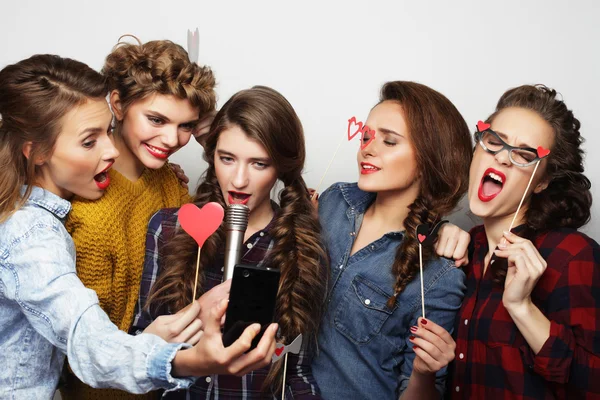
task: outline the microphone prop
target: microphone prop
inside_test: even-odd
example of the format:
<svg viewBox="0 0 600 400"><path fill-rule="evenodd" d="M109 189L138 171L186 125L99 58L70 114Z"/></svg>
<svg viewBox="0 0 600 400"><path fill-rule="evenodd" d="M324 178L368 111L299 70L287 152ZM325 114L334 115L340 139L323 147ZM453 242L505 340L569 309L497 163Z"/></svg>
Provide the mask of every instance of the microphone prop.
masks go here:
<svg viewBox="0 0 600 400"><path fill-rule="evenodd" d="M227 209L225 216L225 224L224 226L226 237L223 277L223 281L233 278L234 268L241 258L241 252L245 233L248 225L249 209L247 206L240 204L230 204Z"/></svg>

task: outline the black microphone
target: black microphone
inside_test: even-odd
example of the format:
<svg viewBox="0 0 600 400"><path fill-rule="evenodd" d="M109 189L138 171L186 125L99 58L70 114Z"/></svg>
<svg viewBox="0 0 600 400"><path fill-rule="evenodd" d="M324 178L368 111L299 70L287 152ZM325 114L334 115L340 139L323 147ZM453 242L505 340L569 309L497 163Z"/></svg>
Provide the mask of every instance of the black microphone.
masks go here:
<svg viewBox="0 0 600 400"><path fill-rule="evenodd" d="M240 204L230 204L226 210L225 219L225 225L226 239L223 278L224 281L233 277L234 269L235 265L240 261L242 246L243 245L245 232L247 228L249 215L249 209L247 206Z"/></svg>

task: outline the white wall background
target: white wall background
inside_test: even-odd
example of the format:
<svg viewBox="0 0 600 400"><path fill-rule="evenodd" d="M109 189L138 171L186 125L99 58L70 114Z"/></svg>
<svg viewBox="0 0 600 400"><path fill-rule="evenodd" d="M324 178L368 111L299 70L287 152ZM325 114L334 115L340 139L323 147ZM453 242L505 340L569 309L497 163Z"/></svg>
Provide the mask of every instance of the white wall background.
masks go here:
<svg viewBox="0 0 600 400"><path fill-rule="evenodd" d="M593 237L600 238L600 158L593 153L600 145L598 111L600 107L600 4L597 0L551 1L402 1L322 2L244 1L232 2L133 0L75 1L1 0L0 68L36 53L53 53L82 60L98 70L120 35L131 32L142 40L169 39L186 46L186 29L200 27L200 62L212 66L218 81L219 106L237 91L258 84L270 86L284 94L294 106L303 122L307 140L308 157L305 176L309 186L316 186L340 138L344 136L348 117L364 118L376 102L381 84L389 80L415 80L439 90L453 101L471 126L491 113L500 95L508 88L527 83L542 83L558 89L581 122L587 152L586 169L596 201L591 222L584 230ZM354 143L344 143L321 189L337 181L354 181L357 177ZM205 167L200 147L192 142L174 156L195 183ZM462 210L455 219L466 228L473 223Z"/></svg>

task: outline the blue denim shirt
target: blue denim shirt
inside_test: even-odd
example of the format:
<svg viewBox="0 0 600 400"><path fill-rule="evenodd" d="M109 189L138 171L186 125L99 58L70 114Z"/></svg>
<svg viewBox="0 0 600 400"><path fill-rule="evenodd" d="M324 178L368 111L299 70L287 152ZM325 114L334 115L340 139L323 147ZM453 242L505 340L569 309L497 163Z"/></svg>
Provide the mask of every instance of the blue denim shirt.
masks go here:
<svg viewBox="0 0 600 400"><path fill-rule="evenodd" d="M69 202L45 190L35 187L25 205L0 226L0 399L52 399L65 357L68 354L71 368L80 379L95 387L111 387L138 393L160 388L172 389L189 387L192 379L174 379L170 374L172 360L182 344L168 344L157 336L145 334L135 337L118 330L99 306L95 292L84 287L76 275L74 243L62 224L71 207Z"/></svg>
<svg viewBox="0 0 600 400"><path fill-rule="evenodd" d="M395 280L391 270L396 251L403 239L403 232L390 232L350 256L351 249L367 208L374 200L377 194L360 191L356 184L337 183L319 197L319 215L331 264L331 275L326 310L319 334L319 352L313 363L313 373L325 399L396 399L407 388L412 369L415 354L408 339L411 334L410 327L416 325L421 313L420 275L416 276L400 294L394 307L390 309L385 304L393 292ZM424 282L426 317L451 332L456 314L460 308L465 288L465 274L451 261L440 257L424 264ZM436 387L443 394L446 372L445 368L437 374Z"/></svg>

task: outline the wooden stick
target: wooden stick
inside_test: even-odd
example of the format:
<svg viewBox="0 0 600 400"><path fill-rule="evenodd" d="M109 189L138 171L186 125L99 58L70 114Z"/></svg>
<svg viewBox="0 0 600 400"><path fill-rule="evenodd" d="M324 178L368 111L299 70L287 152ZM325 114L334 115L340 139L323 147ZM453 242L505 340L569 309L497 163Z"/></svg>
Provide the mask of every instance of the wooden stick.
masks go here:
<svg viewBox="0 0 600 400"><path fill-rule="evenodd" d="M201 247L198 247L197 261L196 270L194 287L193 296L193 301L197 300L196 299L196 295L197 285L198 280L199 266L201 251Z"/></svg>
<svg viewBox="0 0 600 400"><path fill-rule="evenodd" d="M346 139L344 136L340 141L330 161L315 190L315 191L311 197L311 201L315 199L314 198L317 194L320 187L332 164L332 163L336 156L342 144Z"/></svg>
<svg viewBox="0 0 600 400"><path fill-rule="evenodd" d="M288 354L290 353L286 353L285 355L284 370L283 374L282 393L282 400L285 400L285 385L287 368Z"/></svg>
<svg viewBox="0 0 600 400"><path fill-rule="evenodd" d="M519 204L516 212L513 218L508 230L509 232L511 231L516 220L518 214L523 203L527 193L529 189L538 167L541 161L542 160L538 160L536 164L532 174L529 181L522 198Z"/></svg>
<svg viewBox="0 0 600 400"><path fill-rule="evenodd" d="M422 250L422 246L420 242L419 244L419 251L420 271L420 282L421 286L422 304L422 317L425 318L425 313L424 292L423 269Z"/></svg>

